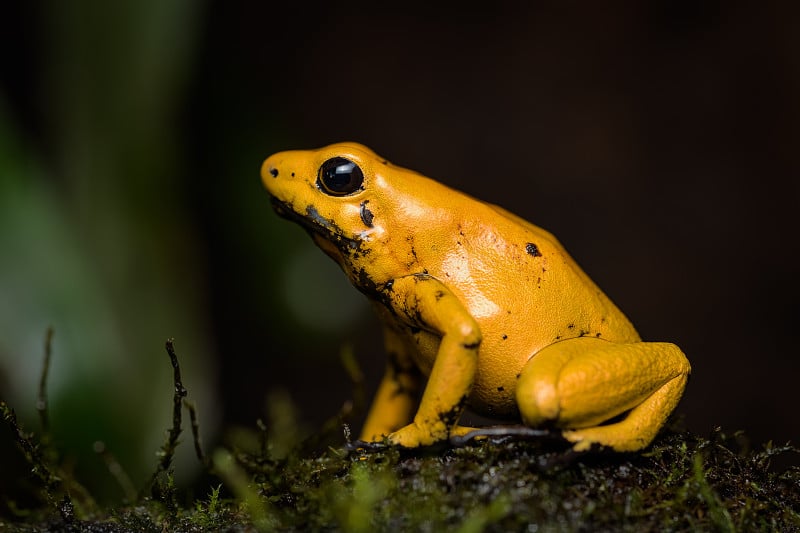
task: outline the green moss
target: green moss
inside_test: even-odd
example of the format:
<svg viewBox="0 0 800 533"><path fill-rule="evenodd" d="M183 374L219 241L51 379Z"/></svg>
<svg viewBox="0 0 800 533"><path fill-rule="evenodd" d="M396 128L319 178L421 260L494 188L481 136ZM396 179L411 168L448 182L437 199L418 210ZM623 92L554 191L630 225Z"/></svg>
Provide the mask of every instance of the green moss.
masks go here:
<svg viewBox="0 0 800 533"><path fill-rule="evenodd" d="M292 530L338 529L344 531L406 530L441 531L604 529L617 530L800 530L800 496L796 490L800 479L797 466L780 473L769 471L770 458L782 453L797 456L797 449L768 447L757 453L736 451L738 435L734 438L718 433L706 440L686 433L663 434L645 454L577 453L542 442L516 441L500 443L485 442L474 446L403 453L396 449L346 454L333 449L316 458L287 460L273 465L274 470L254 473L255 487L273 505L276 528Z"/></svg>
<svg viewBox="0 0 800 533"><path fill-rule="evenodd" d="M163 481L164 495L97 515L90 522L101 531L160 531L164 528L188 531L213 531L254 527L262 531L340 530L348 532L414 530L422 531L591 530L634 531L679 530L751 531L756 530L800 531L800 467L792 466L781 472L769 468L776 455L797 461L797 448L767 446L757 453L739 449L739 435L729 436L717 431L709 440L686 433L665 433L643 454L588 453L579 455L551 443L531 441L485 442L461 448L444 447L410 453L393 448L370 452L332 448L315 457L290 454L280 460L264 455L260 446L251 452L235 449L214 453L213 466L226 487L215 485L202 500L187 508L174 507L174 487L169 476ZM40 514L33 525L17 524L25 530L72 529L88 525L61 510L45 518Z"/></svg>
<svg viewBox="0 0 800 533"><path fill-rule="evenodd" d="M208 460L195 439L198 460L208 469L209 487L199 487L200 500L192 501L176 483L170 461L182 429L181 405L189 410L195 437L197 422L194 412L186 402L176 357L169 344L167 348L174 369L173 424L159 453L150 482L127 504L101 508L64 466L46 436L40 442L20 426L12 409L0 401L2 416L31 468L32 495L40 503L21 508L15 501L2 501L7 523L18 531L189 531L319 531L543 531L582 530L619 531L800 531L800 449L769 444L752 452L742 434L717 431L708 438L674 430L662 433L644 453L621 454L600 450L576 454L560 439L525 437L495 437L461 446L444 445L416 451L384 446L362 448L346 446L336 424L325 424L329 429L300 442L304 431L296 426L297 415L287 394L272 394L269 424L258 421L256 429L238 429ZM771 466L777 458L785 467ZM351 412L349 406L338 415Z"/></svg>

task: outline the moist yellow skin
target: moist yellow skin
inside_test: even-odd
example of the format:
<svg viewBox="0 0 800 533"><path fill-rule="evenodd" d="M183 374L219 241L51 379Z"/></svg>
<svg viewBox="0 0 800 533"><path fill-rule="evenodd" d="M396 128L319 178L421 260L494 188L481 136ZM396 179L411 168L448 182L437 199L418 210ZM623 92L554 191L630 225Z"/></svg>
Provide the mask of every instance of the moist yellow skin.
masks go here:
<svg viewBox="0 0 800 533"><path fill-rule="evenodd" d="M642 342L631 323L589 278L550 233L498 207L480 201L416 173L388 162L363 145L340 142L317 150L279 152L262 163L262 178L278 213L304 226L318 246L338 263L353 284L371 300L383 324L388 364L360 437L369 441L387 440L406 447L428 445L472 429L456 425L464 407L487 417L560 428L577 451L598 443L620 451L639 450L649 444L681 398L691 367L681 350L673 344ZM355 190L336 196L321 183L320 168L332 158L344 158L359 168L364 179ZM415 400L427 377L420 405ZM624 413L621 419L603 423Z"/></svg>

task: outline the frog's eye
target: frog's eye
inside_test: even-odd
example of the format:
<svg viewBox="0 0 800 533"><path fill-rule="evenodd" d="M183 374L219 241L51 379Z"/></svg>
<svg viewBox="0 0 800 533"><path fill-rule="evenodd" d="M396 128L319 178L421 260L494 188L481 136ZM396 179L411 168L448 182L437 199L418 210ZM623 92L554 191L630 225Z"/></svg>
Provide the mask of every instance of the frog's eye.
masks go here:
<svg viewBox="0 0 800 533"><path fill-rule="evenodd" d="M334 196L343 196L351 194L361 189L363 182L363 173L359 167L350 160L340 157L336 157L328 160L323 163L319 170L318 179L318 187L327 194Z"/></svg>

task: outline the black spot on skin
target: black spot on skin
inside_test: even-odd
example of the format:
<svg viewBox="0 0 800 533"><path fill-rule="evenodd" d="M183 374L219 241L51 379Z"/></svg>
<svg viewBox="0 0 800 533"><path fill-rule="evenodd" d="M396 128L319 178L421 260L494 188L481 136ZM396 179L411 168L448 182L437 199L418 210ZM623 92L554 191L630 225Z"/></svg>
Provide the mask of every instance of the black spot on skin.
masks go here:
<svg viewBox="0 0 800 533"><path fill-rule="evenodd" d="M368 200L364 200L360 205L360 214L361 218L365 225L369 227L373 227L373 223L374 215L367 207Z"/></svg>
<svg viewBox="0 0 800 533"><path fill-rule="evenodd" d="M499 392L503 392L505 390L503 386L499 386L498 388L497 386L497 391Z"/></svg>
<svg viewBox="0 0 800 533"><path fill-rule="evenodd" d="M595 334L596 339L597 338L600 338L602 334L603 333L599 332Z"/></svg>
<svg viewBox="0 0 800 533"><path fill-rule="evenodd" d="M519 379L521 377L521 373L517 373L515 377L517 379Z"/></svg>
<svg viewBox="0 0 800 533"><path fill-rule="evenodd" d="M502 336L502 340L506 340L508 337L508 335L507 334L503 334Z"/></svg>
<svg viewBox="0 0 800 533"><path fill-rule="evenodd" d="M532 256L535 257L539 257L542 255L537 246L533 243L528 242L530 243L527 243L525 248L527 253Z"/></svg>
<svg viewBox="0 0 800 533"><path fill-rule="evenodd" d="M573 323L572 323L567 326L568 329L573 329L575 328L575 324Z"/></svg>
<svg viewBox="0 0 800 533"><path fill-rule="evenodd" d="M291 174L291 177L295 177L295 173L293 171Z"/></svg>
<svg viewBox="0 0 800 533"><path fill-rule="evenodd" d="M437 290L434 295L436 301L439 301L445 294L443 291L439 290Z"/></svg>
<svg viewBox="0 0 800 533"><path fill-rule="evenodd" d="M274 178L277 178L279 174L279 172L277 168L271 167L269 170L270 175Z"/></svg>

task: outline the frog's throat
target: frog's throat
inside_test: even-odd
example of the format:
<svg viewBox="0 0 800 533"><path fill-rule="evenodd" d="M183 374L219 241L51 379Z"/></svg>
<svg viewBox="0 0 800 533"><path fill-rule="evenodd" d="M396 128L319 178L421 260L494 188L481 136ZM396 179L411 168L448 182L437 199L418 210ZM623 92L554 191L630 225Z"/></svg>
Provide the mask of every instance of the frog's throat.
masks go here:
<svg viewBox="0 0 800 533"><path fill-rule="evenodd" d="M299 225L311 234L313 239L316 234L335 246L345 258L366 253L362 246L364 242L360 239L346 236L339 226L332 220L324 217L311 205L307 206L304 215L299 213L291 203L285 202L272 195L271 200L273 208L278 215Z"/></svg>

